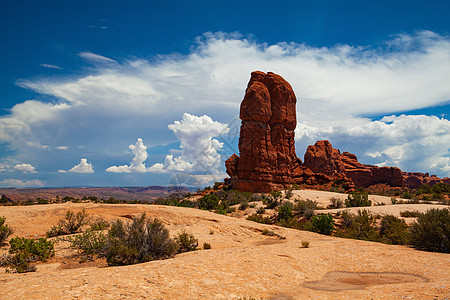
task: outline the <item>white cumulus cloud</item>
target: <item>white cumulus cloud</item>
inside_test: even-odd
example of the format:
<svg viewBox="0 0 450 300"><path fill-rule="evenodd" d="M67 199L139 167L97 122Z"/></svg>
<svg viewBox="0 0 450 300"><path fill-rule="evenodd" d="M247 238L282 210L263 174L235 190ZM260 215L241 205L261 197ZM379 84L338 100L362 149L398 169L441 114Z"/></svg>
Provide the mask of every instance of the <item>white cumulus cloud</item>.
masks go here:
<svg viewBox="0 0 450 300"><path fill-rule="evenodd" d="M14 170L24 172L29 172L34 173L35 171L35 167L34 167L30 164L17 164L14 166Z"/></svg>
<svg viewBox="0 0 450 300"><path fill-rule="evenodd" d="M143 144L143 140L140 138L138 138L136 144L129 145L129 148L135 156L129 166L128 165L118 166L112 166L106 169L107 172L120 173L145 173L147 170L144 161L148 159L147 147Z"/></svg>
<svg viewBox="0 0 450 300"><path fill-rule="evenodd" d="M88 163L87 159L85 158L81 158L80 163L81 164L76 165L70 169L69 168L68 172L77 173L94 173L94 169L93 168L92 163ZM60 170L57 172L64 173L64 170Z"/></svg>
<svg viewBox="0 0 450 300"><path fill-rule="evenodd" d="M180 142L181 155L177 157L173 155L167 155L163 164L157 163L148 169L152 172L167 172L174 171L197 172L211 174L215 174L220 173L221 161L221 156L218 151L223 147L223 143L219 142L215 137L228 133L229 129L227 125L213 120L208 116L204 115L200 117L184 113L181 121L176 121L167 127L174 132Z"/></svg>

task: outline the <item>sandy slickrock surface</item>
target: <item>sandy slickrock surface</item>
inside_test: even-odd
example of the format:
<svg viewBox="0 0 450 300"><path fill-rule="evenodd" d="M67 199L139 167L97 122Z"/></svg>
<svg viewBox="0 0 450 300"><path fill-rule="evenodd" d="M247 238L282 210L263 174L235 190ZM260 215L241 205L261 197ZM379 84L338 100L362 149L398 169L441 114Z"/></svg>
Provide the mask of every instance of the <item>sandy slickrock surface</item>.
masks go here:
<svg viewBox="0 0 450 300"><path fill-rule="evenodd" d="M122 267L86 267L62 270L68 246L61 243L56 245L56 256L48 263L38 265L37 272L22 274L7 274L0 268L0 299L228 299L251 296L259 299L442 299L450 297L450 258L448 254L424 252L403 246L392 246L377 243L329 237L309 232L266 225L194 209L147 205L116 205L85 203L78 204L67 203L63 204L13 207L0 207L0 216L5 216L8 224L16 230L14 236L41 236L64 215L67 209L77 211L83 208L90 214L108 219L113 219L145 212L149 216L158 217L169 229L173 236L183 229L194 234L199 241L199 247L205 242L212 244L212 249L179 254L175 258ZM269 229L287 238L268 237L261 234L263 229ZM310 248L301 248L301 241L310 241Z"/></svg>

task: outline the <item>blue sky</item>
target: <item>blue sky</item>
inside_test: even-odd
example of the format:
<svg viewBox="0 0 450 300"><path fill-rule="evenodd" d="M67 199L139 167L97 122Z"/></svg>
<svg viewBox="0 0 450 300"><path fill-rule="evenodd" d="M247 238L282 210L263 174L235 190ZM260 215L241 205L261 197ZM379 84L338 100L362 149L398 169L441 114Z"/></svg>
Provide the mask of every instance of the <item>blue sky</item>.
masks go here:
<svg viewBox="0 0 450 300"><path fill-rule="evenodd" d="M239 107L251 70L273 71L285 77L293 86L298 98L297 154L301 159L307 146L320 139L329 139L336 148L355 153L362 163L397 166L406 171L428 172L444 177L450 174L450 22L448 18L449 1L244 1L0 1L0 64L2 68L0 75L0 187L54 186L114 186L186 184L201 186L224 177L223 160L237 150L236 141Z"/></svg>

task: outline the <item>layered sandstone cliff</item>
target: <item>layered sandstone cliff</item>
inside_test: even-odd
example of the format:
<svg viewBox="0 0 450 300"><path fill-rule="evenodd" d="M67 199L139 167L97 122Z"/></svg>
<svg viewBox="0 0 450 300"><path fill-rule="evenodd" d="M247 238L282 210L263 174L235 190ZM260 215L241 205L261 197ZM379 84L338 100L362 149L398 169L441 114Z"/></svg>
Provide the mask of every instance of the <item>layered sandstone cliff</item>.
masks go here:
<svg viewBox="0 0 450 300"><path fill-rule="evenodd" d="M386 184L393 187L400 187L417 188L424 184L433 185L437 183L442 182L450 184L450 178L445 178L441 179L433 175L431 176L427 173L420 173L416 172L412 173L404 172L396 167L381 167L370 165L365 165L358 162L356 155L348 152L339 153L341 152L333 147L329 141L325 140L316 142L315 145L309 145L304 157L304 165L316 173L320 172L330 176L335 177L340 175L348 178L357 186L366 187L377 184Z"/></svg>

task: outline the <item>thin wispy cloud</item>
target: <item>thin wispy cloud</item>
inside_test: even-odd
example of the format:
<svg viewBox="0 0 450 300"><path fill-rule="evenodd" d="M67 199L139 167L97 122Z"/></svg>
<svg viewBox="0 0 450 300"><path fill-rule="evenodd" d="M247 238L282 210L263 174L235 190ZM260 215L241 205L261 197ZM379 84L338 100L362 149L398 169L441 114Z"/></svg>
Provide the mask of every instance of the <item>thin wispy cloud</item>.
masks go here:
<svg viewBox="0 0 450 300"><path fill-rule="evenodd" d="M40 180L36 179L23 181L24 180L14 179L6 179L1 181L0 182L0 187L40 187L44 186L44 182Z"/></svg>
<svg viewBox="0 0 450 300"><path fill-rule="evenodd" d="M46 68L55 69L62 69L62 68L56 65L48 64L41 64L39 65Z"/></svg>
<svg viewBox="0 0 450 300"><path fill-rule="evenodd" d="M107 57L90 52L80 52L78 55L82 58L87 60L90 61L100 63L117 63L116 61Z"/></svg>

